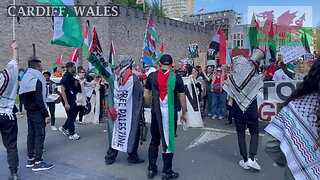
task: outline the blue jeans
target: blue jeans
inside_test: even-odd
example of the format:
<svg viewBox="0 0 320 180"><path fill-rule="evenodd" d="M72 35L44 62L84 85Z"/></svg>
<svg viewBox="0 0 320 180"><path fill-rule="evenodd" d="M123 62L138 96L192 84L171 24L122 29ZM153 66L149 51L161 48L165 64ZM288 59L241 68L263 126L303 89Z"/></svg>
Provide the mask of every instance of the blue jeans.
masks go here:
<svg viewBox="0 0 320 180"><path fill-rule="evenodd" d="M212 102L211 108L212 106L213 115L220 116L224 116L225 111L226 109L226 105L227 93L225 92L217 92L219 93L212 92L211 99L211 104Z"/></svg>

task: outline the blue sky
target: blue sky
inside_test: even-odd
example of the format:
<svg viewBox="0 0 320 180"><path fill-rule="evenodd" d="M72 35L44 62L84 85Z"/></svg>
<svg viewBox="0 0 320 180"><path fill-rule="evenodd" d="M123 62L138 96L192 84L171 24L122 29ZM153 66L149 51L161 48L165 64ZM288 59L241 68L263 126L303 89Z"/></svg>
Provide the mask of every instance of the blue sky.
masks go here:
<svg viewBox="0 0 320 180"><path fill-rule="evenodd" d="M249 6L312 6L312 22L313 26L320 24L320 0L194 0L195 6L195 13L197 13L199 9L203 8L206 10L203 12L208 12L227 9L233 9L238 12L243 14L244 20L243 18L243 23L247 23L247 19L248 9Z"/></svg>

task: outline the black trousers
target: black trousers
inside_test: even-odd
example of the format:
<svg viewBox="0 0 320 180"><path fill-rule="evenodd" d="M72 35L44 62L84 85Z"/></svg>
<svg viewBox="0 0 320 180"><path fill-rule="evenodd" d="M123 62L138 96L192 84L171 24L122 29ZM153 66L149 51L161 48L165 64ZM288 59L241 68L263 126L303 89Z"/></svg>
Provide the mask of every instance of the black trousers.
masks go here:
<svg viewBox="0 0 320 180"><path fill-rule="evenodd" d="M148 170L151 171L155 171L157 170L157 166L156 164L158 156L159 147L161 138L159 129L157 121L155 114L152 109L152 115L150 131L151 133L151 141L149 147L148 153L149 163ZM172 167L173 153L162 153L163 163L163 173L172 173Z"/></svg>
<svg viewBox="0 0 320 180"><path fill-rule="evenodd" d="M19 111L21 114L23 106L22 99L21 95L19 95Z"/></svg>
<svg viewBox="0 0 320 180"><path fill-rule="evenodd" d="M257 154L259 137L259 124L257 110L257 100L254 100L248 108L244 113L242 111L239 107L237 103L233 103L233 114L237 132L239 149L240 149L240 153L243 157L246 162L247 158L247 151L245 135L245 131L248 126L249 130L251 136L249 153L251 158L252 158Z"/></svg>
<svg viewBox="0 0 320 180"><path fill-rule="evenodd" d="M0 129L2 137L3 144L6 149L7 153L7 160L11 174L17 173L18 169L19 162L17 146L17 136L18 132L17 119L15 115L14 116L14 120L10 120L8 116L4 115L0 115Z"/></svg>
<svg viewBox="0 0 320 180"><path fill-rule="evenodd" d="M48 105L51 118L51 126L55 126L55 102L48 102L47 105Z"/></svg>
<svg viewBox="0 0 320 180"><path fill-rule="evenodd" d="M105 158L106 162L108 160L115 160L117 156L119 151L115 149L114 149L111 147L109 147L106 155ZM128 158L129 162L131 160L135 160L139 158L137 151L139 143L139 139L138 137L136 141L135 143L134 150L130 153L128 153ZM139 137L141 136L137 136Z"/></svg>
<svg viewBox="0 0 320 180"><path fill-rule="evenodd" d="M78 113L77 114L79 113L79 122L82 122L83 118L85 114L86 109L85 106L77 106Z"/></svg>
<svg viewBox="0 0 320 180"><path fill-rule="evenodd" d="M175 131L175 135L177 135L177 128L178 118L178 114L175 108L174 117L174 121Z"/></svg>
<svg viewBox="0 0 320 180"><path fill-rule="evenodd" d="M138 151L140 136L140 127L139 130L137 132L135 142L134 141L132 152L128 152L128 160L131 161L129 160L134 160L139 158L137 151ZM106 162L109 158L109 160L115 160L118 154L118 150L114 149L111 147L109 147L106 155L105 158Z"/></svg>
<svg viewBox="0 0 320 180"><path fill-rule="evenodd" d="M233 114L233 106L231 106L227 105L228 113L229 111L228 120L229 122L233 122L234 115Z"/></svg>
<svg viewBox="0 0 320 180"><path fill-rule="evenodd" d="M35 158L35 161L40 161L42 160L43 146L45 138L45 128L46 124L45 123L45 119L41 114L39 111L27 111L28 127L27 143L28 155L29 159Z"/></svg>
<svg viewBox="0 0 320 180"><path fill-rule="evenodd" d="M78 112L76 104L70 104L70 110L65 112L67 113L67 119L62 127L66 130L69 130L69 135L74 135L75 133L75 125L74 125L77 115Z"/></svg>

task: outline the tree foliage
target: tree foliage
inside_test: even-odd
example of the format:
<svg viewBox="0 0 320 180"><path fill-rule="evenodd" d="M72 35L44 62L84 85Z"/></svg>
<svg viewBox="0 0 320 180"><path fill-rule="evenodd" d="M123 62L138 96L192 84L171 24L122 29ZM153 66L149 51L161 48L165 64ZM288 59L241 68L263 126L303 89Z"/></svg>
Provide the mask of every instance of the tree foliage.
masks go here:
<svg viewBox="0 0 320 180"><path fill-rule="evenodd" d="M151 0L151 2L150 4L148 0L145 0L145 11L148 12L150 11L151 13L159 16L163 16L165 15L163 9L160 4L160 1L158 0ZM136 4L136 0L112 0L112 2L126 7L134 8L138 9L143 10L143 4Z"/></svg>
<svg viewBox="0 0 320 180"><path fill-rule="evenodd" d="M314 39L315 43L314 41L315 46L315 50L320 51L320 21L317 26L313 35L315 37Z"/></svg>

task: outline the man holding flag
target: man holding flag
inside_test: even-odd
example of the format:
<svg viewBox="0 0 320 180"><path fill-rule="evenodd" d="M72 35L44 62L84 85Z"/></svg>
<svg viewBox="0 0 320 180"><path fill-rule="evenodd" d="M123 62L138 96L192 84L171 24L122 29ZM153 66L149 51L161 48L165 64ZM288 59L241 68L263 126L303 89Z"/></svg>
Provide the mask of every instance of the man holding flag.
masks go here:
<svg viewBox="0 0 320 180"><path fill-rule="evenodd" d="M120 58L119 67L116 71L115 75L114 88L114 107L110 107L112 114L111 116L114 121L113 130L112 136L110 136L112 144L109 148L105 157L106 164L109 165L114 163L118 153L118 151L127 152L129 156L127 161L132 164L144 163L144 160L139 158L137 151L138 150L140 135L140 121L142 117L142 111L141 111L143 104L143 88L141 84L138 76L132 73L132 67L133 61L131 57L127 55L121 55Z"/></svg>
<svg viewBox="0 0 320 180"><path fill-rule="evenodd" d="M149 75L145 86L144 97L147 105L152 105L152 114L150 131L152 137L148 152L149 159L148 174L148 179L153 179L157 173L157 167L156 163L158 155L158 150L161 139L163 151L162 158L163 156L163 172L162 179L178 178L180 175L172 170L172 164L173 154L175 151L175 129L174 125L175 117L177 114L176 107L180 98L182 113L180 120L186 124L187 119L186 112L186 104L185 89L182 78L174 73L171 69L173 61L171 55L165 54L160 58L161 69ZM152 102L151 104L150 96L151 91L153 95Z"/></svg>

